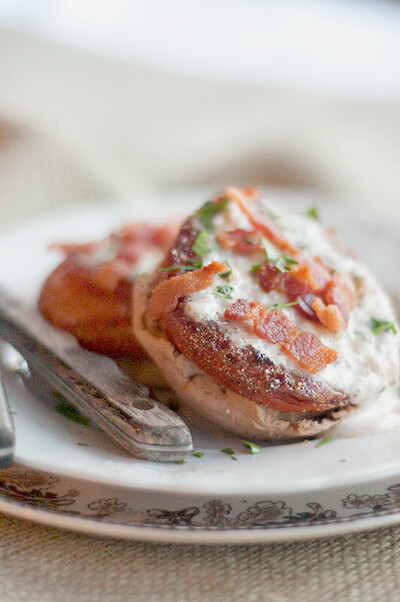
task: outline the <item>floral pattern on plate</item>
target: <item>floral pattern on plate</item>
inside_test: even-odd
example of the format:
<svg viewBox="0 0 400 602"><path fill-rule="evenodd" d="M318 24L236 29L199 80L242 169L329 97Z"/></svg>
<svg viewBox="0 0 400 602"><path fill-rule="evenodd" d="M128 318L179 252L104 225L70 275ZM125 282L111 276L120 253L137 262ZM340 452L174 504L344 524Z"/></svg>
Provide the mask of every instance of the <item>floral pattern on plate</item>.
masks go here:
<svg viewBox="0 0 400 602"><path fill-rule="evenodd" d="M69 514L91 520L145 527L204 529L264 529L317 525L345 522L367 517L392 514L400 511L400 483L390 485L383 493L363 494L350 493L340 500L340 505L332 503L332 508L312 499L296 510L290 502L280 500L264 500L254 501L237 499L226 501L212 499L198 505L191 505L175 508L152 507L143 509L134 507L131 503L119 497L102 497L88 501L83 491L69 487L66 479L43 472L17 466L0 471L0 497L16 504L49 511L53 513Z"/></svg>

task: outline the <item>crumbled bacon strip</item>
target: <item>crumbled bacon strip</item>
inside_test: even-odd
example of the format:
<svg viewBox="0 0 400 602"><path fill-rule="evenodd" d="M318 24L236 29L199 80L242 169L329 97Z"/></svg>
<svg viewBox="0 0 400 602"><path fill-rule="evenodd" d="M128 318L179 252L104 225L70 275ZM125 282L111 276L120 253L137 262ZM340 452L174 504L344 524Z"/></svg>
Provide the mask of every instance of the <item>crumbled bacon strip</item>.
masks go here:
<svg viewBox="0 0 400 602"><path fill-rule="evenodd" d="M68 257L79 256L81 262L91 273L91 280L98 286L108 292L113 292L121 281L130 280L132 276L132 269L144 253L153 247L166 251L172 243L177 233L178 224L174 223L159 226L143 223L125 225L119 230L114 232L107 238L99 242L79 244L62 243L52 244L49 248L57 248L62 250Z"/></svg>
<svg viewBox="0 0 400 602"><path fill-rule="evenodd" d="M297 365L313 374L320 371L338 358L338 353L334 350L325 346L318 337L308 332L299 332L294 323L280 310L272 311L257 301L248 301L244 299L239 299L229 306L225 312L225 318L234 321L252 323L254 333L259 337L279 346Z"/></svg>
<svg viewBox="0 0 400 602"><path fill-rule="evenodd" d="M207 288L213 284L215 275L224 272L228 271L228 264L215 261L197 270L192 271L170 278L159 283L153 290L150 299L147 311L147 318L149 325L153 321L174 310L178 303L179 299L193 293Z"/></svg>
<svg viewBox="0 0 400 602"><path fill-rule="evenodd" d="M246 194L247 191L235 187L231 187L226 189L224 196L235 201L242 211L247 217L252 225L280 249L284 251L289 252L295 255L299 253L298 249L295 248L285 236L278 224L267 217L252 210L249 204L249 200L253 194Z"/></svg>
<svg viewBox="0 0 400 602"><path fill-rule="evenodd" d="M332 278L332 272L326 264L318 257L314 258L306 257L287 240L279 226L265 216L253 212L249 204L250 195L243 190L236 188L228 188L225 192L225 196L235 201L254 227L265 235L279 248L294 255L299 261L298 265L294 266L288 272L280 272L272 262L265 263L258 271L259 284L267 292L277 290L287 295L290 300L298 300L299 304L296 309L311 319L318 320L331 331L336 332L343 330L347 327L351 310L354 308L356 296L353 283L343 275L336 275ZM249 252L242 242L242 229L228 233L221 233L220 244L239 252L245 253ZM312 292L316 297L310 299ZM241 233L234 235L233 232Z"/></svg>
<svg viewBox="0 0 400 602"><path fill-rule="evenodd" d="M96 242L94 243L84 243L80 244L72 243L50 243L48 247L49 250L58 249L62 251L67 257L77 253L82 253L86 254L91 253L97 249L100 245L100 243Z"/></svg>
<svg viewBox="0 0 400 602"><path fill-rule="evenodd" d="M350 311L355 307L356 295L355 288L353 282L343 274L335 274L333 278L329 281L324 294L324 298L326 302L317 297L312 301L312 307L321 323L332 331L337 332L345 329L349 323Z"/></svg>
<svg viewBox="0 0 400 602"><path fill-rule="evenodd" d="M319 372L331 363L338 359L339 355L336 351L324 345L317 336L309 332L301 332L293 338L288 341L283 347L284 352L299 366L313 374Z"/></svg>
<svg viewBox="0 0 400 602"><path fill-rule="evenodd" d="M320 322L330 330L334 332L338 332L344 330L346 327L346 323L341 312L337 306L333 304L326 305L319 297L315 297L312 303L312 308L315 312Z"/></svg>
<svg viewBox="0 0 400 602"><path fill-rule="evenodd" d="M252 254L263 251L263 247L258 239L259 237L257 230L250 231L238 228L238 229L227 231L223 231L217 234L216 238L219 244L224 248L229 249L242 254Z"/></svg>

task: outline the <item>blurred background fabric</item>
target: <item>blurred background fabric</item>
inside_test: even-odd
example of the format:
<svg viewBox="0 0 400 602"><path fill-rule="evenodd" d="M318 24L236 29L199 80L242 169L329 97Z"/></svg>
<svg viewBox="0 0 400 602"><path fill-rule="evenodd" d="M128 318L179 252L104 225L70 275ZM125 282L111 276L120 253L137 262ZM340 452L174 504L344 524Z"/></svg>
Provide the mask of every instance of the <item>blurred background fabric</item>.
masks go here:
<svg viewBox="0 0 400 602"><path fill-rule="evenodd" d="M205 186L218 188L229 183L270 185L312 190L328 200L338 199L366 210L400 217L400 4L392 2L340 2L336 0L264 2L258 0L221 2L148 1L100 3L59 0L38 3L10 0L0 6L0 213L3 226L18 217L71 203L120 197L137 198L173 189Z"/></svg>

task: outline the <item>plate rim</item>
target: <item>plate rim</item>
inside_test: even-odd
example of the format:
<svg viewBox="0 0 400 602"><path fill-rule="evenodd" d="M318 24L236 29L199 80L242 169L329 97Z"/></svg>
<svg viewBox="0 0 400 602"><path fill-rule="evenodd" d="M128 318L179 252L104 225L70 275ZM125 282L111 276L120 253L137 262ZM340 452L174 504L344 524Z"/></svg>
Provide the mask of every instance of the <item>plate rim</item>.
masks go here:
<svg viewBox="0 0 400 602"><path fill-rule="evenodd" d="M352 520L321 525L263 529L237 529L215 530L204 528L180 529L176 528L127 525L86 518L58 514L50 511L28 507L0 498L0 512L12 517L53 528L62 529L72 532L124 540L130 540L177 544L216 545L241 545L245 544L278 543L335 537L392 526L400 523L400 511L376 516L361 517Z"/></svg>

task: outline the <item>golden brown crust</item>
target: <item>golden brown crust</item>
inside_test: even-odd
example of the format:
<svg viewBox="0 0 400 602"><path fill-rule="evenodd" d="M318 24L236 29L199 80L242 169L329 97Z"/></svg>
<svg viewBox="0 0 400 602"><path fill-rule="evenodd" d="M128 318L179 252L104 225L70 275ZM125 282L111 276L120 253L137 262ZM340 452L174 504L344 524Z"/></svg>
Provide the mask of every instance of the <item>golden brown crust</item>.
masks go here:
<svg viewBox="0 0 400 602"><path fill-rule="evenodd" d="M39 308L45 318L55 326L75 335L81 346L89 350L116 358L126 356L140 358L144 356L144 352L133 333L131 321L131 308L132 286L127 280L122 281L114 291L108 291L98 287L93 281L92 274L89 268L81 264L76 257L71 256L59 265L50 275L44 283L39 297Z"/></svg>

